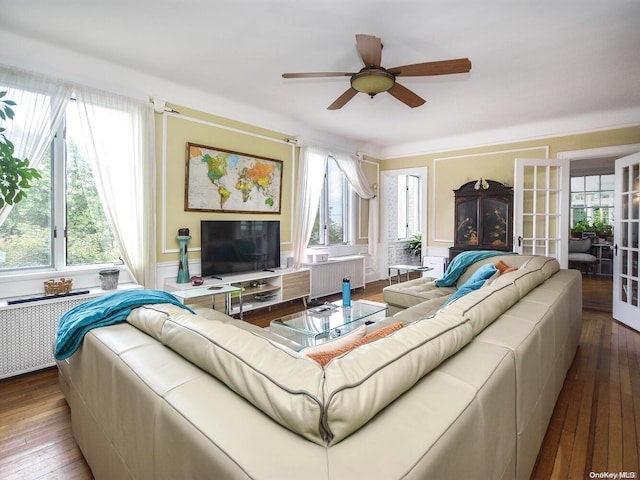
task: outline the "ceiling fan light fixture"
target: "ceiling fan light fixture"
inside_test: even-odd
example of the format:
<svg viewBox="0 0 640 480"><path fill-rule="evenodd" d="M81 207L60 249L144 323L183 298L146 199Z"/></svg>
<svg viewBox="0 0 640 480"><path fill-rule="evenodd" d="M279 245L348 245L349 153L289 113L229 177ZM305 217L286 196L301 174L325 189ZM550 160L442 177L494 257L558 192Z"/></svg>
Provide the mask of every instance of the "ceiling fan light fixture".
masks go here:
<svg viewBox="0 0 640 480"><path fill-rule="evenodd" d="M364 70L356 74L351 77L351 86L358 91L373 96L379 93L387 91L393 87L395 83L395 78L393 74L381 69L374 70Z"/></svg>

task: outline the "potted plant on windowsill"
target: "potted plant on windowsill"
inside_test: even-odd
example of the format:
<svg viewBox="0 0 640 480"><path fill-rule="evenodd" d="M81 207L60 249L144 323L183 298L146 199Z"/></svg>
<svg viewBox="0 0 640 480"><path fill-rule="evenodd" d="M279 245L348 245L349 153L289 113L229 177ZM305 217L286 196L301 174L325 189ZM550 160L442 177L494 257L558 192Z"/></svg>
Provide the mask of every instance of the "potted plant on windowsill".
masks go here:
<svg viewBox="0 0 640 480"><path fill-rule="evenodd" d="M20 159L14 156L14 145L5 135L5 128L0 125L0 208L4 208L5 204L14 205L26 197L25 190L29 188L33 180L40 178L40 174L37 169L30 167L28 159ZM16 105L14 101L5 99L6 91L0 92L0 122L11 120L14 116L14 112L11 107Z"/></svg>

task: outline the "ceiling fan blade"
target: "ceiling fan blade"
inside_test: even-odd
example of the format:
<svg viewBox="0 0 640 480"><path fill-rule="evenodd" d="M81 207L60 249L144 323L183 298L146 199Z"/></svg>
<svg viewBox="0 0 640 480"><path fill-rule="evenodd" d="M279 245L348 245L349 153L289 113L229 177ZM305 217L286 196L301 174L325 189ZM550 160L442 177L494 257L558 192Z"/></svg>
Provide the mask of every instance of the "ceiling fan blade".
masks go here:
<svg viewBox="0 0 640 480"><path fill-rule="evenodd" d="M286 73L282 74L282 78L309 78L326 77L347 76L351 76L355 74L354 72L312 72L308 73Z"/></svg>
<svg viewBox="0 0 640 480"><path fill-rule="evenodd" d="M382 46L381 39L378 37L362 34L356 34L356 44L357 50L366 68L369 67L379 68L381 63L381 58Z"/></svg>
<svg viewBox="0 0 640 480"><path fill-rule="evenodd" d="M346 91L331 104L327 109L330 110L336 110L341 108L356 95L358 91L351 87Z"/></svg>
<svg viewBox="0 0 640 480"><path fill-rule="evenodd" d="M471 61L467 58L422 63L395 67L387 70L387 71L397 76L425 76L442 75L464 73L469 72L471 68Z"/></svg>
<svg viewBox="0 0 640 480"><path fill-rule="evenodd" d="M407 88L397 83L396 83L387 91L394 97L407 105L412 108L420 106L424 104L425 100Z"/></svg>

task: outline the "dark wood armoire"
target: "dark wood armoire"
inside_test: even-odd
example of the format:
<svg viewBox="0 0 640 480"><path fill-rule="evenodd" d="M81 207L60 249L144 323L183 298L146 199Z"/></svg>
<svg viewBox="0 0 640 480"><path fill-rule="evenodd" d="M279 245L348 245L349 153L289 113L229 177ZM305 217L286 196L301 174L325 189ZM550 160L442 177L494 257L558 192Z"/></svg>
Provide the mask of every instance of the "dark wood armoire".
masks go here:
<svg viewBox="0 0 640 480"><path fill-rule="evenodd" d="M454 246L449 249L449 261L461 252L471 250L488 250L513 251L513 188L496 181L480 179L463 184L459 189L454 190L455 204L454 222L455 227L454 236Z"/></svg>

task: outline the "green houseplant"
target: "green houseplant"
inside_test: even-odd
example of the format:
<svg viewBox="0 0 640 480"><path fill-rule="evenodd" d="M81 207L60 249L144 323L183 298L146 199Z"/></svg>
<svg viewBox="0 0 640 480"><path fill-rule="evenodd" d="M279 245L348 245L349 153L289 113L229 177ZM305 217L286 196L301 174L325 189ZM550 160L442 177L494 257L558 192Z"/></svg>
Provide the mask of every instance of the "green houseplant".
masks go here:
<svg viewBox="0 0 640 480"><path fill-rule="evenodd" d="M33 180L40 178L40 173L34 168L29 167L29 163L28 159L20 159L14 156L14 145L5 135L5 129L1 122L13 119L14 115L14 111L11 107L16 105L14 101L5 98L7 91L0 91L0 209L7 205L14 205L26 197L25 190L29 188Z"/></svg>
<svg viewBox="0 0 640 480"><path fill-rule="evenodd" d="M421 233L415 233L409 241L409 251L410 255L416 257L421 258L421 254L422 240Z"/></svg>

